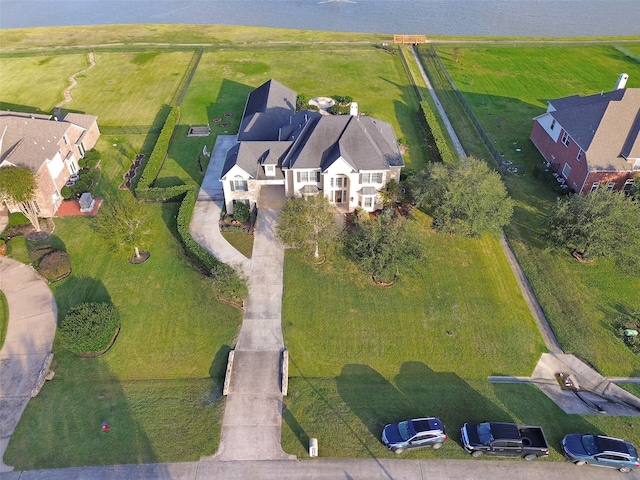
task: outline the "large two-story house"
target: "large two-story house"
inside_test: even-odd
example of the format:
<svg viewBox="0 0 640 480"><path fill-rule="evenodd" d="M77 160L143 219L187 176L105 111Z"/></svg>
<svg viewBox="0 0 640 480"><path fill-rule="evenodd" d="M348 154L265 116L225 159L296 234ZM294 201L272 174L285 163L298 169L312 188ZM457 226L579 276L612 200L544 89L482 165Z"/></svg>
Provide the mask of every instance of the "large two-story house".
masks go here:
<svg viewBox="0 0 640 480"><path fill-rule="evenodd" d="M79 169L78 160L84 157L85 152L93 148L100 135L96 116L74 113L68 113L60 120L52 120L50 115L0 111L0 168L11 166L28 167L34 172L37 186L35 202L41 217L50 217L54 216L63 199L60 191L70 179ZM19 211L16 205L8 205L10 213Z"/></svg>
<svg viewBox="0 0 640 480"><path fill-rule="evenodd" d="M634 177L640 173L640 88L623 88L584 97L576 95L549 101L547 111L534 119L534 125L530 138L545 159L565 181L567 186L577 193L587 193L605 187L608 191L629 190L634 182Z"/></svg>
<svg viewBox="0 0 640 480"><path fill-rule="evenodd" d="M391 124L358 113L354 107L350 115L323 115L316 111L307 110L296 112L297 93L272 79L255 89L248 97L237 138L238 143L228 152L221 176L227 212L232 213L234 203L239 201L254 206L263 185L281 185L284 196L326 195L331 203L345 211L353 211L357 206L369 212L381 208L380 192L391 179L399 180L400 171L404 164Z"/></svg>

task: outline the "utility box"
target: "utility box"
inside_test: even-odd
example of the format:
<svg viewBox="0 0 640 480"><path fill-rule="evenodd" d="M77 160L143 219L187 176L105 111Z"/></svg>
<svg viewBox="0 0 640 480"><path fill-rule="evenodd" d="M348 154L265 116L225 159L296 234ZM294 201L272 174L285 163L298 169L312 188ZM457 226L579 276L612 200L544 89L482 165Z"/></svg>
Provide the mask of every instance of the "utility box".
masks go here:
<svg viewBox="0 0 640 480"><path fill-rule="evenodd" d="M312 457L317 457L318 455L318 440L315 438L310 438L309 443L309 456Z"/></svg>

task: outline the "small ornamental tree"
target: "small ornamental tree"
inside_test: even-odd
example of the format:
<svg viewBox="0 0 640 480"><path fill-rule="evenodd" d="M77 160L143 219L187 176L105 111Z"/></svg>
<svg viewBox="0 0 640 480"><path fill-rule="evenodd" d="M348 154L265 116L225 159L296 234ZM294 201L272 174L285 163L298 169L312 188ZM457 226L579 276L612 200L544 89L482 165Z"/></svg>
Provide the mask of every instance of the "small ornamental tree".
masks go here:
<svg viewBox="0 0 640 480"><path fill-rule="evenodd" d="M67 314L60 322L58 327L65 348L78 355L86 355L105 351L111 344L119 327L119 314L115 306L109 303L82 303L71 308Z"/></svg>
<svg viewBox="0 0 640 480"><path fill-rule="evenodd" d="M9 166L0 168L0 201L9 204L16 205L20 210L29 220L37 232L41 231L40 230L37 205L35 201L37 186L34 174L32 170L26 167L21 167Z"/></svg>
<svg viewBox="0 0 640 480"><path fill-rule="evenodd" d="M287 199L279 215L276 228L278 236L282 242L303 250L307 249L309 253L313 252L314 258L319 259L321 250L324 255L337 239L338 231L334 216L335 209L324 195L320 194L315 196Z"/></svg>
<svg viewBox="0 0 640 480"><path fill-rule="evenodd" d="M114 250L125 250L130 252L133 248L134 258L140 258L140 248L149 234L148 221L146 214L140 204L129 195L115 199L108 204L103 206L94 220L93 226L97 232L109 243Z"/></svg>
<svg viewBox="0 0 640 480"><path fill-rule="evenodd" d="M423 252L416 233L408 227L406 220L389 209L385 209L374 219L369 219L358 222L355 232L346 237L345 244L347 252L366 273L371 275L374 280L379 283L390 283L396 278L399 268L409 266L413 263L423 258Z"/></svg>

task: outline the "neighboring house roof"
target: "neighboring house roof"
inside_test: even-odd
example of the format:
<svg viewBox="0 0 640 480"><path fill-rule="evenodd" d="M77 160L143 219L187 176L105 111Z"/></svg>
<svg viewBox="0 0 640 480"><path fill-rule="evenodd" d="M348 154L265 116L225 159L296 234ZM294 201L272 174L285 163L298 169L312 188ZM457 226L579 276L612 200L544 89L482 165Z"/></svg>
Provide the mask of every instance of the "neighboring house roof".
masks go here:
<svg viewBox="0 0 640 480"><path fill-rule="evenodd" d="M59 143L65 133L73 126L68 123L58 122L36 118L26 117L22 115L15 115L11 112L0 112L0 164L5 162L17 166L25 166L38 171L46 159L51 159L60 151Z"/></svg>
<svg viewBox="0 0 640 480"><path fill-rule="evenodd" d="M354 171L374 171L387 170L391 167L404 165L391 124L367 116L333 115L321 115L317 112L307 110L295 113L296 93L274 80L270 80L253 91L249 96L238 136L239 144L229 151L221 175L221 179L236 165L253 178L263 178L263 165L272 164L282 169L320 169L324 171L340 158L347 162ZM278 171L277 176L281 177L282 173Z"/></svg>
<svg viewBox="0 0 640 480"><path fill-rule="evenodd" d="M551 108L549 113L584 151L588 153L589 169L622 170L630 169L626 159L640 158L640 89L629 88L583 97L577 95L549 101Z"/></svg>

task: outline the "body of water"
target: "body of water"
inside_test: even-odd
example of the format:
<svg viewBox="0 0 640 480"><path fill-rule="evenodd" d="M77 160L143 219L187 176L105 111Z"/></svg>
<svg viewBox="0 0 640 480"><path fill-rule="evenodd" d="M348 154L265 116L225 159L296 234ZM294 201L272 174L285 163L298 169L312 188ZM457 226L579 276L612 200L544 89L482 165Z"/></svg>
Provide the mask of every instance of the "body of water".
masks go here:
<svg viewBox="0 0 640 480"><path fill-rule="evenodd" d="M378 33L402 33L434 35L479 36L617 36L640 35L640 0L0 0L0 29L12 28L79 25L154 23L243 25L332 31L344 31Z"/></svg>

